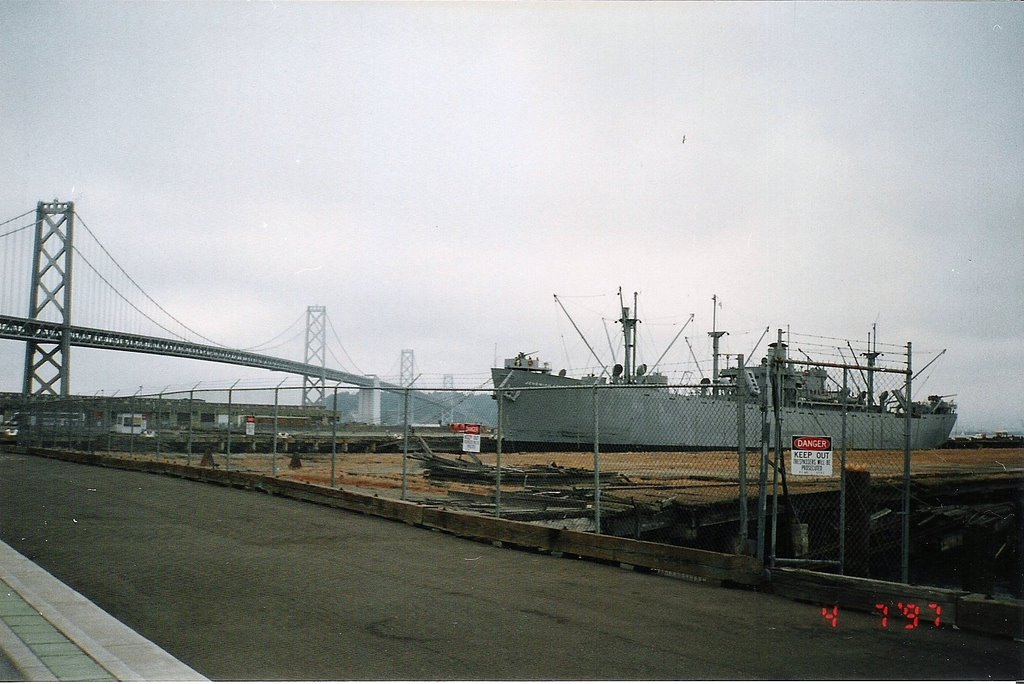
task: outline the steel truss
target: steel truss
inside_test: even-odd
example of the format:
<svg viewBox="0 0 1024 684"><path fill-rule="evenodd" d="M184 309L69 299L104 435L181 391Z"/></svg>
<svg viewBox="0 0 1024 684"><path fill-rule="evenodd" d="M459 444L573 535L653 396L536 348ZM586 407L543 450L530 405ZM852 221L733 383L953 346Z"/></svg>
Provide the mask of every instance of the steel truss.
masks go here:
<svg viewBox="0 0 1024 684"><path fill-rule="evenodd" d="M50 318L55 320L60 332L53 340L27 339L23 380L23 394L30 396L59 395L68 397L70 390L70 342L72 287L72 266L74 218L74 203L54 201L50 203L39 202L37 206L29 312L29 319Z"/></svg>

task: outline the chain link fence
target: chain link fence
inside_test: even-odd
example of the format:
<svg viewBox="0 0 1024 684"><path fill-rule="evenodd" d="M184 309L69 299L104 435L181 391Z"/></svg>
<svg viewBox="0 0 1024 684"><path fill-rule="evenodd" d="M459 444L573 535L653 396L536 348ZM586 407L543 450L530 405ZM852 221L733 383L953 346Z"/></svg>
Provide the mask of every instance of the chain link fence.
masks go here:
<svg viewBox="0 0 1024 684"><path fill-rule="evenodd" d="M911 370L787 359L779 346L757 366L745 367L742 356L713 383L670 384L653 377L625 385L598 378L576 379L541 373L497 379L493 390L328 387L325 406L304 406L302 385L251 388L223 387L133 396L30 400L12 395L2 404L10 440L20 445L85 451L255 473L562 528L759 557L769 566L793 566L899 581L918 579L911 571L912 521L933 510L931 502L915 493L914 478L929 474L913 468L915 445L943 442L952 426L952 407L941 402L911 403Z"/></svg>

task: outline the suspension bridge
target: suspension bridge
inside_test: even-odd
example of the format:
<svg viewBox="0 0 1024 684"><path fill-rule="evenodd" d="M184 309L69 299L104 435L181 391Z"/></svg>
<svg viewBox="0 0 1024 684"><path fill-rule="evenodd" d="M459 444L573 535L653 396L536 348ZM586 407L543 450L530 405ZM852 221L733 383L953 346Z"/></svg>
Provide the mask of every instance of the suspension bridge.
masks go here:
<svg viewBox="0 0 1024 684"><path fill-rule="evenodd" d="M25 396L71 395L71 348L82 347L201 360L293 374L303 376L303 405L323 403L328 381L373 390L406 388L413 382L403 374L401 385L383 382L379 378L327 367L326 333L330 323L324 306L308 306L306 314L306 354L303 362L217 344L188 327L159 305L119 264L75 211L74 202L39 202L36 209L0 223L0 252L3 262L3 275L0 279L0 338L25 342L26 346L22 392ZM403 371L411 362L411 350L403 350ZM28 305L27 315L16 315L26 301Z"/></svg>

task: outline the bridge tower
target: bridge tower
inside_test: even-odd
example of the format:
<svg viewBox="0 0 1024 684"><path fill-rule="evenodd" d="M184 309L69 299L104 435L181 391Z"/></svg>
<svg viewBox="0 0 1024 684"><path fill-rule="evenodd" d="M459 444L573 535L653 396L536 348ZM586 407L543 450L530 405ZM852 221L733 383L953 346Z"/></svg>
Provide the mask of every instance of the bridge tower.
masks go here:
<svg viewBox="0 0 1024 684"><path fill-rule="evenodd" d="M399 384L404 387L410 388L415 381L415 372L414 349L401 349ZM408 405L408 414L407 419L410 425L413 423L414 409L413 403L410 401Z"/></svg>
<svg viewBox="0 0 1024 684"><path fill-rule="evenodd" d="M74 202L39 202L37 206L32 273L28 318L61 323L62 329L59 342L28 341L26 348L23 382L23 394L32 396L55 395L66 397L70 394L70 338L72 295L72 267L74 216Z"/></svg>
<svg viewBox="0 0 1024 684"><path fill-rule="evenodd" d="M326 306L307 306L305 353L305 364L318 366L322 373L318 376L303 376L303 386L302 405L325 405L326 389L325 369L326 365Z"/></svg>

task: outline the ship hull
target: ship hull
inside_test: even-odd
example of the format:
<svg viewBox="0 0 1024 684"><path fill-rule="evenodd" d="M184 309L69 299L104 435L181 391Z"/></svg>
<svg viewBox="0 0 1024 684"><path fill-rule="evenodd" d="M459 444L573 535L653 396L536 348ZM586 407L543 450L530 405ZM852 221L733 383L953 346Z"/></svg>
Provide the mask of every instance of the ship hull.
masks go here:
<svg viewBox="0 0 1024 684"><path fill-rule="evenodd" d="M519 449L572 449L593 447L596 424L600 447L606 450L697 450L736 449L739 443L738 418L739 404L734 396L714 396L709 388L705 393L681 393L660 385L609 386L588 384L580 379L513 369L492 369L495 387L500 387L503 438ZM847 410L847 447L851 449L902 449L905 445L906 417L891 412ZM842 410L837 407L783 407L781 413L784 446L792 435L830 435L838 446L842 428ZM911 419L911 448L918 449L936 448L946 442L955 425L956 413L918 415ZM757 449L761 441L761 407L755 403L744 404L746 446Z"/></svg>

